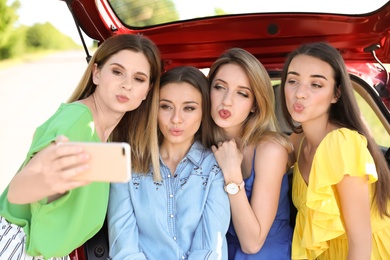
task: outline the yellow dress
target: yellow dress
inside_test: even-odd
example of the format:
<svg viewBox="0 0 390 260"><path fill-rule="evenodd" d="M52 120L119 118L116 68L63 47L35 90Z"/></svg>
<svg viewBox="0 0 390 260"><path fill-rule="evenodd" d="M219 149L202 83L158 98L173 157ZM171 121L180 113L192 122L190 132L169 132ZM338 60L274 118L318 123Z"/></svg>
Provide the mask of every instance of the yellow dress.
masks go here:
<svg viewBox="0 0 390 260"><path fill-rule="evenodd" d="M373 159L367 148L367 139L355 131L344 128L340 128L331 132L326 136L318 147L314 156L308 186L299 172L298 163L295 163L293 171L293 184L292 191L293 203L298 210L292 244L292 259L317 259L342 260L347 258L348 250L348 244L346 234L341 220L335 185L341 181L344 175L357 176L367 176L370 184L370 196L373 197L372 185L378 179ZM390 260L390 218L381 219L375 211L375 207L371 207L372 242L372 249L371 260ZM299 146L298 158L301 150Z"/></svg>

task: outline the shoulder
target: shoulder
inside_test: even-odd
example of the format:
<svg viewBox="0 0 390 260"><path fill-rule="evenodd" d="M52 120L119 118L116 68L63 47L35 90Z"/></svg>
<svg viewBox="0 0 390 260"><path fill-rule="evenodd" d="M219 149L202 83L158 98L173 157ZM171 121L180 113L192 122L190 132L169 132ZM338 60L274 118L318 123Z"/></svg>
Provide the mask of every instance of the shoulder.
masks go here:
<svg viewBox="0 0 390 260"><path fill-rule="evenodd" d="M272 139L268 139L270 140L263 140L259 142L256 146L256 152L255 156L256 160L261 159L259 158L264 158L272 160L275 158L279 158L281 160L279 161L287 160L289 152L288 151L284 145L277 141Z"/></svg>
<svg viewBox="0 0 390 260"><path fill-rule="evenodd" d="M356 174L360 174L369 172L375 175L375 165L373 159L367 146L367 139L356 131L345 128L338 128L328 133L318 147L315 154L313 164L318 164L320 168L324 168L324 164L329 168L333 168L329 172L335 175L336 173L353 175Z"/></svg>
<svg viewBox="0 0 390 260"><path fill-rule="evenodd" d="M195 141L192 145L187 155L188 158L196 164L200 165L201 164L206 163L210 161L215 161L215 158L213 153L211 149L204 146L201 142L197 141Z"/></svg>
<svg viewBox="0 0 390 260"><path fill-rule="evenodd" d="M219 166L211 149L204 146L203 146L201 142L197 141L192 145L192 146L187 156L192 162L195 166L201 168L204 173L215 173L212 175L208 175L213 177L217 179L219 175L219 178L223 178L223 175L221 174L221 170Z"/></svg>
<svg viewBox="0 0 390 260"><path fill-rule="evenodd" d="M89 132L94 131L94 126L90 124L93 123L93 118L91 113L89 109L84 105L80 103L72 103L70 104L62 104L55 114L44 123L40 128L46 132L56 132L56 134L70 134L74 132L77 135L78 132L85 131Z"/></svg>
<svg viewBox="0 0 390 260"><path fill-rule="evenodd" d="M93 120L92 115L88 107L82 104L82 103L75 102L73 103L64 103L60 105L60 106L55 112L46 122L42 124L42 127L47 127L55 125L71 125L75 122L82 120Z"/></svg>
<svg viewBox="0 0 390 260"><path fill-rule="evenodd" d="M321 144L321 145L326 147L328 149L336 146L337 147L352 146L356 147L357 146L362 146L366 147L367 145L367 140L364 136L357 132L357 131L346 128L338 128L328 133Z"/></svg>
<svg viewBox="0 0 390 260"><path fill-rule="evenodd" d="M280 152L287 153L287 151L283 145L279 142L271 139L272 140L263 140L259 142L256 146L256 153L258 153L260 151L273 152Z"/></svg>
<svg viewBox="0 0 390 260"><path fill-rule="evenodd" d="M64 117L74 118L76 121L78 118L82 118L84 117L90 119L92 118L92 114L89 108L85 105L79 102L74 102L72 103L67 103L61 104L60 108L58 109L56 114L59 116Z"/></svg>
<svg viewBox="0 0 390 260"><path fill-rule="evenodd" d="M90 124L93 123L93 118L91 113L89 109L84 105L80 103L71 103L69 104L61 104L57 110L52 116L36 129L33 143L37 142L41 143L46 141L42 140L47 140L50 142L55 139L59 135L64 135L68 137L71 141L83 140L87 138L91 139L94 135L94 126Z"/></svg>
<svg viewBox="0 0 390 260"><path fill-rule="evenodd" d="M292 143L291 142L287 135L282 134L278 132L276 132L271 131L263 134L263 135L257 143L256 146L256 153L259 151L265 151L268 153L270 152L287 153L291 152L293 149Z"/></svg>
<svg viewBox="0 0 390 260"><path fill-rule="evenodd" d="M255 178L255 179L264 181L268 179L267 183L270 184L269 177L273 178L272 182L279 180L285 175L286 171L289 166L289 154L285 147L279 143L272 140L265 140L258 143L256 147L253 165L255 171L257 176L264 176L265 177ZM278 176L278 178L274 178Z"/></svg>

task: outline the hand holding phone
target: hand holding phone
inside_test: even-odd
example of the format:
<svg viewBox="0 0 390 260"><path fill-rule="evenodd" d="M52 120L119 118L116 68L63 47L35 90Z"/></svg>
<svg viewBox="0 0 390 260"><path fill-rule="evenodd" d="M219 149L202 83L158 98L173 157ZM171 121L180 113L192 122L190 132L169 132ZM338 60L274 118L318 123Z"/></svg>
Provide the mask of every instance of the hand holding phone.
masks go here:
<svg viewBox="0 0 390 260"><path fill-rule="evenodd" d="M77 180L100 182L126 182L130 180L131 172L131 159L130 144L123 142L110 142L106 143L100 142L65 142L60 145L73 145L82 146L87 154L88 153L90 157L89 166L88 170L77 175L72 179Z"/></svg>

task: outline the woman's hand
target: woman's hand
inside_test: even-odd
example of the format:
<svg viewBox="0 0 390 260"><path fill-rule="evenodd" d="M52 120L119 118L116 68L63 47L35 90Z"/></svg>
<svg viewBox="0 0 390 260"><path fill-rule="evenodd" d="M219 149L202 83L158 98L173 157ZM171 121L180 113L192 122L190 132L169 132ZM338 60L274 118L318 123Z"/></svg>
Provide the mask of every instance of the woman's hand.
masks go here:
<svg viewBox="0 0 390 260"><path fill-rule="evenodd" d="M223 173L226 183L231 181L239 183L243 182L242 181L241 166L243 159L243 155L237 147L237 145L234 139L233 140L218 143L218 149L216 146L212 146L211 148L218 163Z"/></svg>
<svg viewBox="0 0 390 260"><path fill-rule="evenodd" d="M59 145L63 142L68 142L67 138L63 136L59 136L56 141L37 153L18 174L16 174L9 185L8 196L8 200L12 203L19 204L23 204L35 202L43 198L48 197L49 202L61 197L67 191L91 183L84 181L76 181L71 178L89 168L88 163L89 155L84 152L82 147L76 146L65 146Z"/></svg>

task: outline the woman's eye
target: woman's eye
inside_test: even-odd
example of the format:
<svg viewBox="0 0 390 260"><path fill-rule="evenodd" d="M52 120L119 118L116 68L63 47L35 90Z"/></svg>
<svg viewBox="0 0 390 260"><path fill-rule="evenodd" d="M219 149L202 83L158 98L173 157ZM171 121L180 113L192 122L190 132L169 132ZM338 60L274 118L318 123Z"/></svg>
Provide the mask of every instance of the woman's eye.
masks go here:
<svg viewBox="0 0 390 260"><path fill-rule="evenodd" d="M221 89L226 89L221 85L216 84L216 85L213 86L213 88L218 90Z"/></svg>
<svg viewBox="0 0 390 260"><path fill-rule="evenodd" d="M321 84L315 83L310 84L315 88L320 88L323 86Z"/></svg>
<svg viewBox="0 0 390 260"><path fill-rule="evenodd" d="M119 70L114 69L112 70L113 74L118 75L122 75L122 72Z"/></svg>
<svg viewBox="0 0 390 260"><path fill-rule="evenodd" d="M145 79L144 78L136 77L135 79L136 81L141 83L145 82Z"/></svg>
<svg viewBox="0 0 390 260"><path fill-rule="evenodd" d="M161 109L166 110L172 108L168 105L166 104L161 104L160 107Z"/></svg>
<svg viewBox="0 0 390 260"><path fill-rule="evenodd" d="M238 94L242 96L247 98L248 96L248 94L244 92L238 92Z"/></svg>
<svg viewBox="0 0 390 260"><path fill-rule="evenodd" d="M293 85L297 85L300 83L298 81L293 79L289 79L287 82L288 84Z"/></svg>
<svg viewBox="0 0 390 260"><path fill-rule="evenodd" d="M187 106L189 107L185 107L184 110L187 111L193 111L197 109L195 107Z"/></svg>

